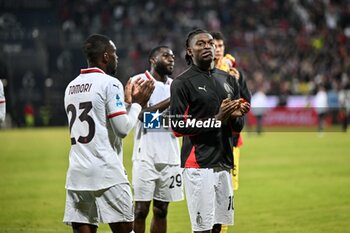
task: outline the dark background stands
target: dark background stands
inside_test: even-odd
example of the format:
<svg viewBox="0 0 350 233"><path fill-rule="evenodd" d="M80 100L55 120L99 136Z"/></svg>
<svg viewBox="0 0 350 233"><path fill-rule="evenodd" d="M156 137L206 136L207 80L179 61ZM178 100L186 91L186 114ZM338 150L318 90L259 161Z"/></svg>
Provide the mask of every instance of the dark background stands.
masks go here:
<svg viewBox="0 0 350 233"><path fill-rule="evenodd" d="M183 41L189 31L196 27L204 28L210 31L221 31L226 36L227 52L235 56L239 67L243 72L253 93L256 89L254 72L263 72L264 81L268 95L302 95L314 94L316 85L322 83L328 90L338 91L347 85L350 71L350 4L349 0L311 1L285 0L202 0L189 1L169 0L108 0L104 1L92 0L62 0L58 1L42 0L31 1L23 0L14 0L10 1L0 0L0 77L4 82L8 111L14 125L24 126L23 108L28 101L33 104L36 126L45 125L62 125L66 123L63 105L64 86L78 74L79 68L86 68L86 61L82 60L80 44L90 33L106 34L116 42L119 59L118 77L123 83L133 74L143 71L147 67L146 58L150 49L160 44L167 44L176 54L176 68L174 77L187 67L184 58L185 51Z"/></svg>

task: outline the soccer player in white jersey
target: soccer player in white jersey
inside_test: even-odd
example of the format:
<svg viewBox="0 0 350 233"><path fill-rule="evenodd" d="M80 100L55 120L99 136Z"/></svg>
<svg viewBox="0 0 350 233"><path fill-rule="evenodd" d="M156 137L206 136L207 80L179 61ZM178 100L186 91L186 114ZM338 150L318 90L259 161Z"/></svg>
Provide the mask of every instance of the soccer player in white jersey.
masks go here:
<svg viewBox="0 0 350 233"><path fill-rule="evenodd" d="M147 102L154 88L152 81L136 80L133 84L129 81L125 89L125 96L122 83L111 75L115 74L118 61L115 44L106 36L96 34L91 36L85 41L83 48L88 64L88 68L81 70L80 75L69 83L65 91L64 102L69 124L71 147L69 157L69 165L66 180L66 202L64 218L64 223L72 225L74 233L91 233L96 232L99 223L108 223L113 232L124 233L133 232L133 203L131 190L122 161L122 148L121 137L126 136L133 127L141 110L141 105ZM114 131L114 135L109 134Z"/></svg>
<svg viewBox="0 0 350 233"><path fill-rule="evenodd" d="M155 80L155 88L146 106L143 110L135 127L133 157L132 182L134 192L135 208L135 216L134 229L136 233L145 233L145 221L149 211L150 204L153 200L153 217L150 228L150 233L162 233L166 232L167 224L167 213L169 202L184 200L183 199L182 178L180 164L180 150L179 143L173 134L170 129L161 128L157 129L148 129L144 127L143 118L143 113L147 114L152 112L157 114L164 113L169 106L170 102L170 86L172 79L168 76L172 74L174 67L174 55L172 50L166 46L159 46L152 49L149 55L150 70L134 76L132 79L136 79L140 77L145 80Z"/></svg>
<svg viewBox="0 0 350 233"><path fill-rule="evenodd" d="M3 85L1 79L0 82L0 123L1 123L5 120L6 110L6 100L5 98Z"/></svg>

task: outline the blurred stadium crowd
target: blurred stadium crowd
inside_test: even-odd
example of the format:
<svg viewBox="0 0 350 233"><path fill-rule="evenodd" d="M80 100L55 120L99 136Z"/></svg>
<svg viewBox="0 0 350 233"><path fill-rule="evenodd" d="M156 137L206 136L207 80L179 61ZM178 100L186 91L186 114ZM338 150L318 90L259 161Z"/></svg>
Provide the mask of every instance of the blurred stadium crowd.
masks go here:
<svg viewBox="0 0 350 233"><path fill-rule="evenodd" d="M194 28L198 27L213 31L221 31L226 37L227 51L235 56L239 67L244 73L252 92L262 85L268 95L286 96L293 95L314 95L317 84L323 84L329 92L336 93L349 86L350 64L350 0L200 0L190 1L168 0L62 0L58 1L42 0L30 1L22 0L0 1L0 78L4 81L8 112L14 125L21 126L25 125L24 108L36 116L33 125L62 125L67 123L63 107L63 92L67 83L77 75L80 69L87 67L81 52L82 41L91 33L99 33L109 35L117 45L119 58L118 77L123 83L133 74L141 72L148 67L147 56L151 48L160 44L165 44L171 47L176 55L176 66L174 77L186 68L184 46L187 33Z"/></svg>

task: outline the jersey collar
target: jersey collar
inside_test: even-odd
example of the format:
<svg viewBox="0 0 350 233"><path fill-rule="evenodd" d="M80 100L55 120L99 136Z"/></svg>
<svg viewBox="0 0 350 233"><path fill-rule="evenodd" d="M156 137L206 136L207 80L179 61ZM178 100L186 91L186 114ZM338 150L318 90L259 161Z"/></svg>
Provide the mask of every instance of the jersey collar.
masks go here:
<svg viewBox="0 0 350 233"><path fill-rule="evenodd" d="M100 73L104 74L106 73L102 70L96 67L92 67L94 68L81 69L80 74L95 73Z"/></svg>
<svg viewBox="0 0 350 233"><path fill-rule="evenodd" d="M147 69L145 72L145 74L148 80L158 81L151 75L151 74Z"/></svg>
<svg viewBox="0 0 350 233"><path fill-rule="evenodd" d="M161 81L159 81L154 78L148 70L146 70L144 74L145 74L148 80L152 80L156 82L159 82L164 83ZM167 85L170 85L169 78L167 78L167 81L163 84Z"/></svg>
<svg viewBox="0 0 350 233"><path fill-rule="evenodd" d="M197 66L194 64L192 64L191 69L192 69L198 72L203 73L209 75L207 74L211 74L215 73L216 69L215 66L213 69L206 71L205 71L201 69Z"/></svg>

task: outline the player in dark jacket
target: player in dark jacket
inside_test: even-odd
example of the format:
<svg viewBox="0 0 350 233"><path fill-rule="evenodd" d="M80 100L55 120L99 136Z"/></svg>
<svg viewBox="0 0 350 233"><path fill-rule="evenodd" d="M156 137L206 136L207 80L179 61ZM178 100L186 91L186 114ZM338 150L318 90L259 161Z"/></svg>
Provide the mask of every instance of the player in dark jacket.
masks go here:
<svg viewBox="0 0 350 233"><path fill-rule="evenodd" d="M208 231L219 232L221 227L221 223L233 225L233 194L230 170L233 166L232 154L233 140L233 132L240 132L244 122L243 115L249 111L249 103L240 102L239 85L236 79L227 73L216 69L214 63L214 44L213 37L206 31L198 29L189 34L186 43L186 58L191 66L174 80L171 87L171 93L170 114L173 118L172 128L177 135L183 136L183 142L181 154L181 164L184 168L184 181L188 206L193 230L197 232L204 232Z"/></svg>

